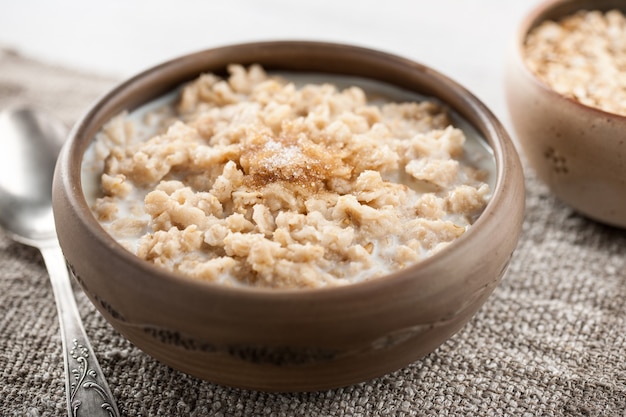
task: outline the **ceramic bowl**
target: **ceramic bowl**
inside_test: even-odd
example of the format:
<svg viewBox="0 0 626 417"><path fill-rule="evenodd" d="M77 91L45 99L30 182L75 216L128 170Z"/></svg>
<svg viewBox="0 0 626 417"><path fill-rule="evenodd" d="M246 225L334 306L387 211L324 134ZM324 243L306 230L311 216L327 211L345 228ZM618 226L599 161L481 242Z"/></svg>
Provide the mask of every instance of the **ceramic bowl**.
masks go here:
<svg viewBox="0 0 626 417"><path fill-rule="evenodd" d="M523 45L528 32L547 19L556 20L582 9L604 11L616 8L626 12L626 2L614 0L549 0L541 3L524 18L519 26L507 60L505 79L506 99L515 135L514 139L519 143L519 148L541 180L545 182L556 196L584 215L601 222L620 227L626 227L626 117L621 116L583 105L579 102L559 94L537 78L529 69L523 58Z"/></svg>
<svg viewBox="0 0 626 417"><path fill-rule="evenodd" d="M370 379L399 369L434 350L467 323L492 292L503 275L517 243L524 211L524 180L518 156L502 125L480 101L458 84L426 66L386 53L345 45L312 42L284 41L235 45L208 50L178 58L148 70L122 83L94 104L73 129L57 165L53 186L55 218L60 242L73 274L97 309L124 336L142 350L166 364L200 378L230 386L269 391L312 391L344 386ZM103 230L92 214L81 189L81 164L84 152L103 123L122 110L134 108L207 71L220 73L229 63L261 63L267 70L301 71L332 75L350 75L381 81L443 101L475 127L490 145L496 162L494 194L484 212L465 235L431 258L387 277L341 287L306 290L269 290L220 286L167 272L128 253Z"/></svg>

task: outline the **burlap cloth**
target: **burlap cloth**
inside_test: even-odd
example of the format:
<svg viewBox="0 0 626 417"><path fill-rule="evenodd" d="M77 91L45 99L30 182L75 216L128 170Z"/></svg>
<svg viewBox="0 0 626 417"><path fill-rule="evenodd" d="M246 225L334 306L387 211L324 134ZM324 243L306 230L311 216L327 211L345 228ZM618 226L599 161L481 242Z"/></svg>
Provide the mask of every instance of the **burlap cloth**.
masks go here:
<svg viewBox="0 0 626 417"><path fill-rule="evenodd" d="M610 228L585 219L555 199L527 170L527 214L521 240L504 281L470 323L433 353L399 371L363 384L325 392L294 394L272 394L228 388L202 381L166 367L134 347L109 326L78 289L76 294L87 332L124 416L297 416L546 415L625 416L626 404L626 231ZM65 416L63 368L56 311L46 272L38 251L13 242L0 231L0 416ZM33 62L8 51L0 51L0 109L16 103L34 104L56 114L69 124L74 122L90 103L118 81Z"/></svg>

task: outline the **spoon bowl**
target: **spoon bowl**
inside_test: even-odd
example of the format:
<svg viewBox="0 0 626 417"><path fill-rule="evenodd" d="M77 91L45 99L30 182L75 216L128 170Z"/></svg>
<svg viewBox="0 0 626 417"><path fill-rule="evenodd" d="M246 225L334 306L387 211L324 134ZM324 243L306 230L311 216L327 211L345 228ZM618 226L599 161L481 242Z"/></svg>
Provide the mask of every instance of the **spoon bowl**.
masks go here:
<svg viewBox="0 0 626 417"><path fill-rule="evenodd" d="M60 121L48 117L42 112L24 108L19 108L0 113L0 137L4 148L9 151L0 153L0 214L0 226L16 240L26 244L56 239L51 204L52 173L60 150L67 132L65 127ZM24 138L46 138L40 141L24 140ZM37 172L45 172L51 175L32 175Z"/></svg>
<svg viewBox="0 0 626 417"><path fill-rule="evenodd" d="M62 123L40 111L26 108L15 108L0 113L0 219L0 225L15 241L38 248L41 252L49 273L58 311L62 338L66 381L66 392L68 415L73 416L82 415L116 417L119 413L81 322L63 255L57 240L52 208L52 179L57 157L66 136L66 130Z"/></svg>

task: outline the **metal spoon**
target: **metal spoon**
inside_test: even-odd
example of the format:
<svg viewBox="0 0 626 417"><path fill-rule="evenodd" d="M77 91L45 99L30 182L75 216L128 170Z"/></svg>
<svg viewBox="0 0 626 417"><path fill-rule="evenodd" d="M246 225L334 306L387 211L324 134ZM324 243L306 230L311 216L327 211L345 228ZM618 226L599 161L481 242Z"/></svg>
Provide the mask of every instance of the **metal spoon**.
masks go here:
<svg viewBox="0 0 626 417"><path fill-rule="evenodd" d="M62 252L58 244L52 210L51 195L52 177L57 157L66 135L66 129L60 122L39 111L23 108L8 110L0 113L0 225L15 241L38 248L41 252L50 276L60 322L66 380L67 408L70 416L98 416L116 417L120 414L83 328L72 290L68 272Z"/></svg>

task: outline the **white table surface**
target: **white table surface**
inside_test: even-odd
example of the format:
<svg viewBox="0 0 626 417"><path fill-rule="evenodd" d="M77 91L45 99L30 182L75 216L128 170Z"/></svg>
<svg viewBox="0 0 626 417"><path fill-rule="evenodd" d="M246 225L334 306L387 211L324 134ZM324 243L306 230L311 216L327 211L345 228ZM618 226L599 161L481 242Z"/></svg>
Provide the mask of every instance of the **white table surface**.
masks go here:
<svg viewBox="0 0 626 417"><path fill-rule="evenodd" d="M286 39L322 40L355 44L401 55L428 65L460 82L486 103L506 126L508 121L502 89L503 61L517 24L540 0L323 0L306 1L286 0L230 0L226 1L192 0L165 1L155 0L109 0L96 2L84 0L0 0L0 46L12 48L27 56L53 63L119 77L130 76L148 67L179 55L211 47L247 41Z"/></svg>

